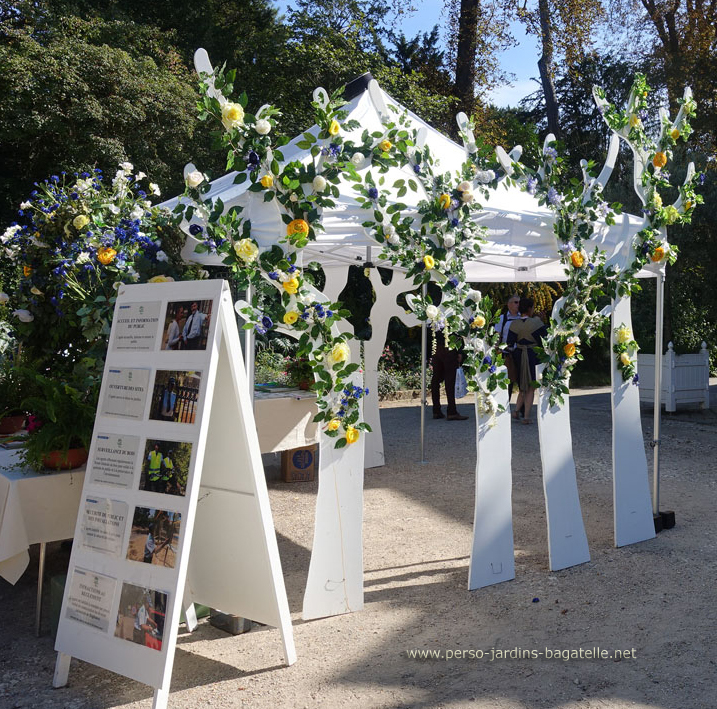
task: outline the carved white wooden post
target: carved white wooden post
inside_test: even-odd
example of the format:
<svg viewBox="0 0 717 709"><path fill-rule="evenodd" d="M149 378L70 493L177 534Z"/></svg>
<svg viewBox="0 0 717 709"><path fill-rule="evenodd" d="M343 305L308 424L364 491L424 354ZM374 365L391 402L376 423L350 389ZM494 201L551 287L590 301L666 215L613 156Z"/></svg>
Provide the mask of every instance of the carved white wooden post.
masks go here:
<svg viewBox="0 0 717 709"><path fill-rule="evenodd" d="M511 422L507 391L502 390L495 395L498 402L507 409L493 418L481 410L476 397L476 445L477 457L473 538L470 558L468 588L472 590L515 578L514 546L512 518Z"/></svg>
<svg viewBox="0 0 717 709"><path fill-rule="evenodd" d="M569 396L565 395L564 404L551 407L547 392L541 386L538 390L538 413L539 435L548 532L549 560L550 571L554 571L590 561L590 557L587 539L584 527L577 485L575 464L573 459ZM542 374L542 366L538 366L536 374L539 381Z"/></svg>
<svg viewBox="0 0 717 709"><path fill-rule="evenodd" d="M639 389L629 381L624 381L614 354L611 358L611 369L612 389L611 393L612 417L614 527L614 540L617 547L653 538L655 534L646 458L640 413ZM615 329L624 324L632 331L630 297L613 299L610 350L615 343Z"/></svg>

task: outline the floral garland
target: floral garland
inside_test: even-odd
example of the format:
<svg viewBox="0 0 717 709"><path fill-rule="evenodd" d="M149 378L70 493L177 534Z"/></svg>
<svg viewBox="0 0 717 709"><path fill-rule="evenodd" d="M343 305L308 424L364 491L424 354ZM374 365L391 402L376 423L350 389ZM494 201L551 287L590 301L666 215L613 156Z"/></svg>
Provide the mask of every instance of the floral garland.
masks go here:
<svg viewBox="0 0 717 709"><path fill-rule="evenodd" d="M573 181L560 193L564 166L551 135L544 144L541 168L536 173L513 161L512 168L516 182L555 212L555 233L568 280L562 297L557 303L543 345L545 364L541 384L548 392L551 406L563 402L573 367L581 359L580 346L599 333L607 313L595 309L595 296L626 296L638 290L637 273L648 263L674 262L678 249L667 241L665 226L689 222L696 205L703 202L702 196L696 193L695 185L705 179L690 166L675 205L664 207L657 188L670 187L670 174L663 169L672 158L672 149L678 139L686 140L692 131L687 118L695 116L695 103L687 89L679 114L672 123L663 114L659 139L655 142L646 135L643 124L649 92L644 76L637 74L625 112L621 111L606 101L604 90L594 87L595 100L608 126L632 147L640 180L634 187L646 207L643 211L645 226L636 235L633 242L634 260L625 268L606 264L605 254L597 249L589 254L583 246L592 236L600 219L610 227L621 210L619 203L608 205L602 198L602 186L594 177L591 162L584 166L582 184ZM631 379L637 384L634 371Z"/></svg>
<svg viewBox="0 0 717 709"><path fill-rule="evenodd" d="M351 314L330 302L310 284L302 268L301 250L322 230L321 215L324 207L333 207L339 194L338 182L346 167L343 133L359 126L356 121L347 121L337 93L330 97L321 88L315 92L313 106L319 129L317 135L305 132L296 147L310 151L311 159L305 163L296 160L283 165L284 157L280 149L287 141L280 139L274 147L270 136L280 112L272 106L263 106L254 116L245 111L248 101L245 93L235 102L226 101L222 93L232 94L234 73L218 69L211 75L202 74L200 117L222 123L221 143L228 149L227 166L238 168L234 183L251 182L247 189L265 202L276 201L286 230L282 242L262 251L252 233L251 221L241 215L242 206L234 206L225 213L223 201L206 196L210 189L206 175L196 170L187 174L185 195L175 210L177 218L188 223L188 232L200 241L197 251L217 252L234 272L239 288L257 284L262 280L273 284L280 296L269 312L259 310L257 296L251 303L239 302L236 307L248 321L246 326L262 333L277 327L298 338L297 356L306 358L314 373L319 412L314 420L323 423L326 435L336 439L335 447L339 448L359 440L361 430L370 431L370 426L360 419L360 400L370 392L356 383L356 374L361 364L350 362L349 334L338 332L337 322Z"/></svg>
<svg viewBox="0 0 717 709"><path fill-rule="evenodd" d="M415 286L434 281L443 289L440 306L433 304L430 296L410 295L409 305L420 320L426 322L434 333L442 332L447 346L464 352L463 366L469 390L477 392L479 411L492 417L504 407L497 403L494 394L498 388L507 388L508 381L504 369L499 336L494 326L499 318L491 299L472 289L466 281L464 263L476 258L484 241L484 228L475 226L474 215L481 207L475 198L475 191L497 186L497 175L474 153L469 152L460 174L440 173L428 145L420 148L417 130L409 126L407 114L400 114L395 122L385 117L382 131L364 137L363 150L379 178L369 169L363 178L356 172L351 175L359 202L369 217L363 224L375 240L383 246L380 258L405 269ZM401 199L409 190L422 196L417 205L417 214L410 214L406 204L390 201L391 187ZM406 171L408 177L395 179L390 186L385 181L390 167Z"/></svg>
<svg viewBox="0 0 717 709"><path fill-rule="evenodd" d="M613 346L613 351L617 356L617 366L622 375L624 381L630 381L636 385L639 383L639 376L636 369L637 359L637 354L639 347L633 336L631 329L622 322L620 326L614 329L615 344Z"/></svg>

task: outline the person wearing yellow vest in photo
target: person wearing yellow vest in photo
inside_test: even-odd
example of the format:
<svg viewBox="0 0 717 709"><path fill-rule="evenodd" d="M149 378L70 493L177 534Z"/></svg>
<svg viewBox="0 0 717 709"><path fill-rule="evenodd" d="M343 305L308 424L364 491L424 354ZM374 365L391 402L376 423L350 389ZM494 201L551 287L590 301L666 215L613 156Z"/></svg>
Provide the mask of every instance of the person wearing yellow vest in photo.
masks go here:
<svg viewBox="0 0 717 709"><path fill-rule="evenodd" d="M159 444L155 444L154 449L149 454L147 458L149 463L147 475L147 490L155 492L163 492L164 485L161 480L162 474L162 466L164 458L159 448Z"/></svg>
<svg viewBox="0 0 717 709"><path fill-rule="evenodd" d="M174 465L171 457L174 452L170 450L163 460L163 474L161 478L164 484L165 488L163 491L169 492L173 483L176 484L174 477Z"/></svg>

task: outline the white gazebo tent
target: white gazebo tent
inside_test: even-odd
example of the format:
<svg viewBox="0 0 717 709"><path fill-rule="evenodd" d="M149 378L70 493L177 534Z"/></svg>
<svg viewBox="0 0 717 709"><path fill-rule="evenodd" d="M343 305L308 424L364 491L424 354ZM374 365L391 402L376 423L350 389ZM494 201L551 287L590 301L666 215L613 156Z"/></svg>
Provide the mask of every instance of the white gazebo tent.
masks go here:
<svg viewBox="0 0 717 709"><path fill-rule="evenodd" d="M361 505L364 461L356 446L340 455L322 441L314 548L304 604L304 617L311 618L355 610L362 606ZM466 265L467 280L474 282L564 281L553 228L554 214L521 188L503 184L491 192L476 220L488 230L479 259ZM513 578L514 573L510 492L510 420L502 415L490 422L476 410L478 453L475 520L469 589ZM545 397L539 397L541 449L548 520L551 570L555 570L590 560L577 491L569 426L569 401L562 407L550 407ZM613 371L613 454L616 545L628 544L655 536L636 387L623 387L618 373ZM303 262L319 261L326 275L325 295L334 301L345 285L348 266L366 264L391 266L379 260L381 248L361 227L366 215L356 200L351 185L342 182L336 207L322 210L323 232L304 249ZM394 119L404 111L422 140L440 160L439 171L457 171L466 158L465 150L390 98L367 74L346 87L348 118L359 122L355 140L363 130L384 131L383 119ZM251 220L253 237L264 249L277 242L284 230L277 206L247 189L248 183L234 184L235 172L214 180L205 198L220 198L227 209L241 204L242 216ZM412 325L418 321L396 305L396 296L416 287L397 270L389 286L384 286L373 268L370 276L377 296L371 315L374 336L364 346L366 386L376 392L376 372L390 317L397 315ZM632 237L643 227L643 219L623 214L616 225L598 224L589 251L596 245L606 252L608 263L627 263L632 257ZM366 436L366 468L384 463L377 396L365 399L365 418L375 432ZM215 255L195 253L196 240L188 235L183 254L187 260L213 266L221 263ZM310 151L298 147L301 135L281 149L286 162L313 160ZM629 298L613 302L613 321L630 325ZM617 140L614 136L606 165L598 180L607 181L617 153ZM212 73L206 54L199 50L195 59L198 71ZM410 209L419 199L410 192L400 200ZM658 265L640 273L642 277L664 275ZM406 173L387 174L386 185ZM497 157L507 165L511 162L500 148ZM307 131L316 136L320 130L315 126ZM658 357L661 352L661 333L658 334ZM515 149L511 155L517 159L521 150ZM177 199L164 204L172 208Z"/></svg>

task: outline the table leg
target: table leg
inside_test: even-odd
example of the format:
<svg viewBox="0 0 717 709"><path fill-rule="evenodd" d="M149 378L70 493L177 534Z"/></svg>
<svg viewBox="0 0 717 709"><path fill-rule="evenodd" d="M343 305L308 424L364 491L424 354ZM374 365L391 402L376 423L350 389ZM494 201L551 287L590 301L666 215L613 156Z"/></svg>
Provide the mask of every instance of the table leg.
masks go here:
<svg viewBox="0 0 717 709"><path fill-rule="evenodd" d="M36 610L36 619L35 626L36 636L39 637L40 635L42 612L42 597L43 589L46 548L46 542L40 542L39 562L38 571L37 591Z"/></svg>

